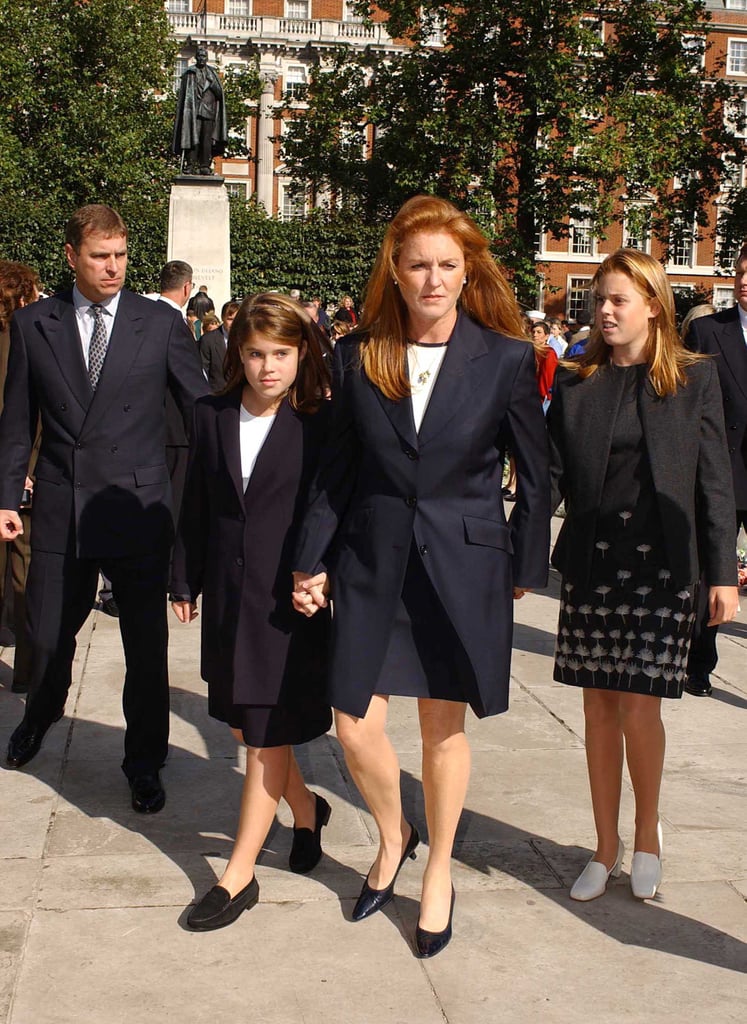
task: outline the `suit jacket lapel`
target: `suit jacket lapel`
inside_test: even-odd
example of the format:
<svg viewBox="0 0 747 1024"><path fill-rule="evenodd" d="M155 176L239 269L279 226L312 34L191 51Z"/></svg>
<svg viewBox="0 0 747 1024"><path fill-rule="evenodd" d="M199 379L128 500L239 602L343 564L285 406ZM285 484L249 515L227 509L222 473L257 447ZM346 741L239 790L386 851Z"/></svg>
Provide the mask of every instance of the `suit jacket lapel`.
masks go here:
<svg viewBox="0 0 747 1024"><path fill-rule="evenodd" d="M302 446L293 443L295 437L302 429L301 417L294 412L287 399L284 399L278 409L275 420L260 450L247 487L247 495L251 497L256 493L266 495L270 504L272 500L271 495L279 474L285 479L293 468L297 469L296 477L300 477ZM291 460L297 460L298 464L295 468Z"/></svg>
<svg viewBox="0 0 747 1024"><path fill-rule="evenodd" d="M132 310L129 293L122 291L98 385L94 394L84 426L83 433L101 418L111 406L136 357L145 338L145 326L142 315Z"/></svg>
<svg viewBox="0 0 747 1024"><path fill-rule="evenodd" d="M88 410L94 393L90 383L83 355L81 342L71 292L57 297L56 304L48 317L39 317L39 328L48 343L72 394L84 410Z"/></svg>
<svg viewBox="0 0 747 1024"><path fill-rule="evenodd" d="M411 401L409 397L396 401L388 398L373 384L369 382L371 388L393 426L402 439L413 449L418 450L418 437L415 426ZM406 363L406 353L403 353L403 359Z"/></svg>
<svg viewBox="0 0 747 1024"><path fill-rule="evenodd" d="M738 313L733 321L724 325L722 331L716 332L716 338L721 349L724 359L728 365L741 391L747 398L747 348Z"/></svg>
<svg viewBox="0 0 747 1024"><path fill-rule="evenodd" d="M449 343L422 421L419 436L421 446L429 442L446 427L468 399L480 382L481 372L480 359L489 352L480 327L460 312Z"/></svg>
<svg viewBox="0 0 747 1024"><path fill-rule="evenodd" d="M227 468L239 501L243 506L244 500L243 483L241 469L240 438L239 425L239 410L241 398L241 389L239 388L234 395L230 395L230 404L226 404L219 412L218 429L221 445Z"/></svg>
<svg viewBox="0 0 747 1024"><path fill-rule="evenodd" d="M624 374L614 374L611 366L603 366L590 377L577 383L579 402L570 435L576 439L572 451L583 467L580 474L583 479L588 498L587 504L599 508L606 474L613 433L623 392ZM593 398L588 394L584 397L583 391L587 389L593 393ZM589 444L585 443L584 438L590 438Z"/></svg>

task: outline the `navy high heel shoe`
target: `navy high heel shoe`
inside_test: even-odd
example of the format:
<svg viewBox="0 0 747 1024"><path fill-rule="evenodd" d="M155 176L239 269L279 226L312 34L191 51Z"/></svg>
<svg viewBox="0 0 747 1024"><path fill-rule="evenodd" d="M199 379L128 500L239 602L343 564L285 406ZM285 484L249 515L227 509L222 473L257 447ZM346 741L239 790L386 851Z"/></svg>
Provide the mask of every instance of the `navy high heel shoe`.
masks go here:
<svg viewBox="0 0 747 1024"><path fill-rule="evenodd" d="M418 923L416 929L415 938L418 957L423 958L429 958L434 956L446 947L452 938L452 923L455 900L455 892L452 885L451 896L451 902L447 926L441 932L432 932L422 929Z"/></svg>
<svg viewBox="0 0 747 1024"><path fill-rule="evenodd" d="M352 913L352 920L360 921L385 907L391 900L394 894L394 886L398 875L403 865L408 858L415 859L416 855L415 851L420 839L419 834L415 826L410 824L411 834L404 848L399 864L390 884L386 888L378 890L371 887L368 883L368 877L364 882L361 892Z"/></svg>

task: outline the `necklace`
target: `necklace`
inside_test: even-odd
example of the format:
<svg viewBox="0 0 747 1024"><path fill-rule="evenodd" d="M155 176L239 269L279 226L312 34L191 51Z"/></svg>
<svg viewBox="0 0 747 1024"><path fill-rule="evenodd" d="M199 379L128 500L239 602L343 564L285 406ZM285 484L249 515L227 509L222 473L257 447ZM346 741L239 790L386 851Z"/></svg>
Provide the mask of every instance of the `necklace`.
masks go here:
<svg viewBox="0 0 747 1024"><path fill-rule="evenodd" d="M410 367L411 386L418 390L425 388L440 366L447 342L436 344L426 344L408 340L408 351Z"/></svg>

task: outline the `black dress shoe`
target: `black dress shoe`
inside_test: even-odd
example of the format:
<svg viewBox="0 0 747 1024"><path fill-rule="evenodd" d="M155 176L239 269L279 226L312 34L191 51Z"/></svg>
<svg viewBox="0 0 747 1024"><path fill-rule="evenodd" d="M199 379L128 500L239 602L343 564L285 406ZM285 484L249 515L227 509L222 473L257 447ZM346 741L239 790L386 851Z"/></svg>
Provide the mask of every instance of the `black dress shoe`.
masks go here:
<svg viewBox="0 0 747 1024"><path fill-rule="evenodd" d="M685 691L691 695L696 696L709 696L713 693L708 674L693 673L687 677L684 687Z"/></svg>
<svg viewBox="0 0 747 1024"><path fill-rule="evenodd" d="M132 796L132 808L139 813L153 814L158 812L165 806L165 792L160 780L158 772L144 774L128 779Z"/></svg>
<svg viewBox="0 0 747 1024"><path fill-rule="evenodd" d="M215 885L190 912L187 919L188 926L193 930L204 931L212 930L227 926L237 919L244 910L251 909L259 900L259 887L255 876L247 886L232 898L226 889L219 885Z"/></svg>
<svg viewBox="0 0 747 1024"><path fill-rule="evenodd" d="M364 881L362 889L352 913L352 920L357 921L362 920L385 907L391 900L394 894L394 886L398 875L407 858L416 859L415 850L420 840L419 833L414 825L410 825L411 833L403 852L398 867L390 884L384 889L374 889L368 885L368 878Z"/></svg>
<svg viewBox="0 0 747 1024"><path fill-rule="evenodd" d="M452 923L455 899L455 892L452 885L450 912L447 925L444 930L437 932L426 931L417 924L415 936L417 952L420 958L429 958L434 956L446 947L452 938Z"/></svg>
<svg viewBox="0 0 747 1024"><path fill-rule="evenodd" d="M331 813L331 808L327 801L316 793L316 809L315 826L313 830L306 828L293 828L293 842L289 857L289 866L292 872L304 874L310 872L318 863L322 855L321 840L321 829L328 823Z"/></svg>
<svg viewBox="0 0 747 1024"><path fill-rule="evenodd" d="M43 739L51 724L60 720L64 712L64 707L51 723L44 725L28 722L25 718L14 731L10 738L7 751L6 763L9 768L16 769L22 767L33 759L40 750Z"/></svg>
<svg viewBox="0 0 747 1024"><path fill-rule="evenodd" d="M118 618L119 616L119 611L118 606L114 598L111 597L101 602L101 610L107 615L111 617Z"/></svg>

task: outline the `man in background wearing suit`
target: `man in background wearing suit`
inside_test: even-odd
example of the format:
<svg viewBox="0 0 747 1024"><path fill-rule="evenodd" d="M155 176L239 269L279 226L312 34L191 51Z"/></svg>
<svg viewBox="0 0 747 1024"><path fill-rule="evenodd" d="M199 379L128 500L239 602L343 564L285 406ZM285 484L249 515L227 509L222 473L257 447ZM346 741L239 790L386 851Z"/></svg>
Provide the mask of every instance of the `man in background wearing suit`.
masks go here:
<svg viewBox="0 0 747 1024"><path fill-rule="evenodd" d="M221 312L222 323L220 327L214 330L203 333L200 340L200 349L203 366L211 391L216 394L225 387L226 380L223 369L230 329L240 306L239 302L229 301L223 305Z"/></svg>
<svg viewBox="0 0 747 1024"><path fill-rule="evenodd" d="M735 306L712 315L693 320L690 328L689 343L696 351L715 356L722 393L726 431L737 508L736 535L742 526L747 531L747 244L738 253L735 271ZM709 675L717 665L716 635L718 627L708 625L710 613L706 599L700 601L699 612L691 645L685 690L695 696L709 696L712 691Z"/></svg>
<svg viewBox="0 0 747 1024"><path fill-rule="evenodd" d="M104 205L88 205L76 211L67 226L65 254L75 276L75 289L19 310L13 319L4 411L0 423L0 539L11 540L23 528L17 512L38 417L42 419L42 440L36 470L31 566L27 589L27 608L33 648L33 663L25 716L8 743L7 765L19 769L37 754L48 727L62 716L70 684L76 637L93 604L99 568L112 580L126 662L123 703L126 722L124 767L135 811L155 813L164 806L165 796L159 774L168 750L169 703L167 661L166 583L173 532L169 476L165 458L165 395L170 390L188 424L194 401L207 391L196 350L180 315L165 303L155 303L123 289L127 264L127 228L118 213Z"/></svg>

